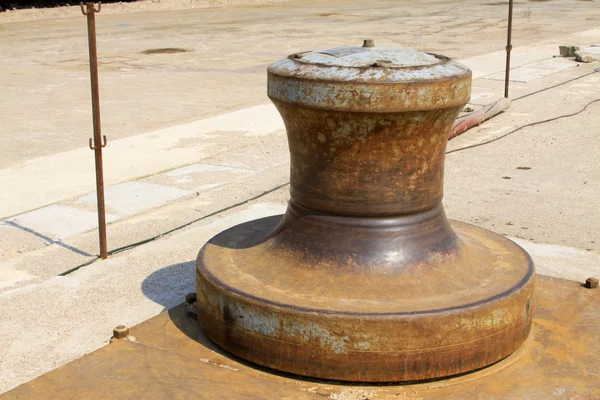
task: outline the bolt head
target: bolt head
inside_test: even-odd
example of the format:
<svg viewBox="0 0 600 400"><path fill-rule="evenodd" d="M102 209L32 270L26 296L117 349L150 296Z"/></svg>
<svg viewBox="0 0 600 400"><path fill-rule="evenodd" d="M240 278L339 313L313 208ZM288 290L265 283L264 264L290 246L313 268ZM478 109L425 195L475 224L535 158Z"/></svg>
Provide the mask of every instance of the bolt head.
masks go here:
<svg viewBox="0 0 600 400"><path fill-rule="evenodd" d="M185 295L185 300L187 304L191 304L195 302L196 302L196 293L189 293Z"/></svg>
<svg viewBox="0 0 600 400"><path fill-rule="evenodd" d="M365 39L362 47L366 47L367 48L376 46L374 44L374 40L370 39Z"/></svg>
<svg viewBox="0 0 600 400"><path fill-rule="evenodd" d="M129 334L129 328L123 325L119 325L113 329L113 337L116 339L122 339L126 338Z"/></svg>
<svg viewBox="0 0 600 400"><path fill-rule="evenodd" d="M390 67L392 66L392 62L387 60L379 60L372 65L374 67Z"/></svg>
<svg viewBox="0 0 600 400"><path fill-rule="evenodd" d="M586 279L586 283L585 284L586 288L598 288L599 284L599 280L596 278L591 277Z"/></svg>

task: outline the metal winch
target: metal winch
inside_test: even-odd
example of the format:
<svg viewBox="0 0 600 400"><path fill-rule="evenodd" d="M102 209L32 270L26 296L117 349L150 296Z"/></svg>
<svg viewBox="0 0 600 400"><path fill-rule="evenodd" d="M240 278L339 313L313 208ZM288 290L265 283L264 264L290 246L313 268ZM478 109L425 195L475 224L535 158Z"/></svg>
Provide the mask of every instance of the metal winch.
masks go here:
<svg viewBox="0 0 600 400"><path fill-rule="evenodd" d="M468 224L447 220L442 205L444 155L448 133L459 110L470 98L471 71L441 56L410 50L375 47L367 41L364 47L345 47L295 54L269 67L269 95L285 120L291 156L291 199L286 213L241 224L215 236L202 248L197 261L197 293L188 293L185 302L134 327L116 326L110 344L1 395L2 399L142 398L147 399L297 399L444 399L600 399L597 378L600 362L594 347L600 336L600 295L597 278L591 277L584 283L541 275L535 278L532 261L524 250L504 237ZM266 367L291 373L271 373L231 354ZM545 258L541 256L538 269L548 271ZM156 271L153 281L171 268ZM327 379L302 379L298 375Z"/></svg>
<svg viewBox="0 0 600 400"><path fill-rule="evenodd" d="M341 47L295 54L268 67L268 93L286 124L291 160L291 198L285 215L269 217L238 225L213 237L202 249L197 259L197 292L198 322L207 336L227 351L252 362L278 370L318 378L362 382L391 382L423 380L455 375L485 367L510 355L524 342L530 332L535 274L532 260L522 248L501 235L461 222L447 220L442 204L444 160L448 134L457 115L470 98L471 70L445 57L408 49L377 47L367 40L363 47Z"/></svg>

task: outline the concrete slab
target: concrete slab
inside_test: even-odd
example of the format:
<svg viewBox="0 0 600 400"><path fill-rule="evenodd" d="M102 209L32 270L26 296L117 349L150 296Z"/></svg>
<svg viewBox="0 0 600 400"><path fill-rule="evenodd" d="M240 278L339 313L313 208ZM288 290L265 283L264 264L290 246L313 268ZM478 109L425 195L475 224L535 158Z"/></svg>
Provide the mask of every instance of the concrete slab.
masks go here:
<svg viewBox="0 0 600 400"><path fill-rule="evenodd" d="M600 45L594 45L590 47L582 47L580 51L585 52L591 53L595 55L600 55Z"/></svg>
<svg viewBox="0 0 600 400"><path fill-rule="evenodd" d="M600 28L593 28L595 29L591 29L574 33L574 36L582 38L586 38L581 40L591 41L597 41L600 36Z"/></svg>
<svg viewBox="0 0 600 400"><path fill-rule="evenodd" d="M251 204L210 219L189 229L116 256L104 261L99 261L66 277L57 277L0 294L0 337L4 338L0 343L0 393L108 343L112 327L121 324L134 325L178 304L186 293L194 290L194 260L201 245L215 234L235 224L269 215L278 214L284 210L287 191L283 189L278 193L272 194L263 202ZM41 307L39 299L51 299Z"/></svg>
<svg viewBox="0 0 600 400"><path fill-rule="evenodd" d="M577 67L578 63L573 60L568 58L557 57L531 63L515 68L511 68L510 77L510 81L521 82L528 82L543 77L571 68ZM505 74L503 73L497 73L486 76L485 79L505 81Z"/></svg>
<svg viewBox="0 0 600 400"><path fill-rule="evenodd" d="M533 259L539 274L578 281L582 281L588 277L593 277L599 275L600 271L600 255L595 252L564 246L540 243L536 243L518 238L510 238L529 252Z"/></svg>
<svg viewBox="0 0 600 400"><path fill-rule="evenodd" d="M180 168L167 172L165 175L172 177L177 177L189 175L193 174L197 174L211 172L220 172L224 171L236 173L251 173L256 171L247 168L241 167L237 167L225 166L209 164L194 164L181 168Z"/></svg>
<svg viewBox="0 0 600 400"><path fill-rule="evenodd" d="M97 213L60 205L51 205L40 209L20 215L16 217L0 222L30 233L36 236L41 237L50 242L63 240L71 236L97 228L98 224ZM107 222L112 222L117 220L119 216L107 213L106 218ZM93 200L96 201L95 193L92 193Z"/></svg>
<svg viewBox="0 0 600 400"><path fill-rule="evenodd" d="M283 122L273 105L263 105L242 110L124 139L110 141L104 151L104 161L105 185L108 186L197 162L214 154L243 146L258 136L264 136L283 129ZM0 170L0 185L3 189L0 195L0 218L12 216L36 208L90 192L95 189L94 172L94 156L88 148L84 148L28 161L21 165Z"/></svg>
<svg viewBox="0 0 600 400"><path fill-rule="evenodd" d="M170 171L162 174L158 174L143 180L142 182L166 185L196 192L198 193L213 189L222 185L226 185L241 179L245 179L257 173L257 171L242 167L235 167L210 164L192 164L192 165Z"/></svg>
<svg viewBox="0 0 600 400"><path fill-rule="evenodd" d="M108 249L111 250L153 237L162 235L166 232L240 202L247 198L258 196L289 181L289 165L274 167L209 190L201 191L199 195L180 201L172 202L144 213L121 219L108 225ZM96 229L74 236L60 242L49 242L31 234L9 226L0 225L0 233L7 233L0 236L0 245L5 254L0 262L0 271L6 271L6 279L11 280L13 275L25 273L30 274L21 279L12 281L0 288L1 293L51 278L75 266L92 260L98 252L98 238ZM25 247L28 251L17 253ZM287 187L281 192L287 194ZM95 205L88 207L91 212ZM69 203L75 205L75 201Z"/></svg>
<svg viewBox="0 0 600 400"><path fill-rule="evenodd" d="M597 163L600 144L597 139L597 127L600 123L600 102L590 103L598 98L598 91L573 89L573 85L587 84L598 86L600 82L600 72L544 92L513 102L510 109L469 132L449 141L445 167L445 193L444 202L448 216L469 222L508 236L540 243L549 243L600 252L600 215L597 211L600 205L596 182L600 180L600 170ZM521 126L554 118L558 119L524 128L498 140ZM593 66L589 65L576 68L579 75L593 70ZM567 69L560 80L566 81L573 71ZM578 112L576 116L559 118Z"/></svg>
<svg viewBox="0 0 600 400"><path fill-rule="evenodd" d="M5 289L13 287L18 284L21 284L25 282L30 282L38 277L37 276L24 269L20 269L18 266L18 259L12 259L7 262L3 262L0 266L0 289Z"/></svg>
<svg viewBox="0 0 600 400"><path fill-rule="evenodd" d="M106 205L120 214L129 215L137 214L165 204L171 201L186 198L190 196L196 196L195 192L180 189L167 186L148 183L136 182L129 182L109 187L105 191L105 199ZM80 197L78 203L96 204L96 193L90 193L90 194Z"/></svg>
<svg viewBox="0 0 600 400"><path fill-rule="evenodd" d="M579 52L591 55L596 61L600 61L600 45L596 45L596 46L582 48Z"/></svg>
<svg viewBox="0 0 600 400"><path fill-rule="evenodd" d="M473 79L476 79L499 73L503 74L504 69L506 61L506 51L497 51L465 59L457 60L472 69ZM511 64L512 68L518 67L545 59L551 58L556 52L555 46L550 44L541 44L537 46L526 46L514 47L511 53Z"/></svg>
<svg viewBox="0 0 600 400"><path fill-rule="evenodd" d="M12 226L6 223L6 221L2 221L0 224L0 262L17 256L47 245L51 242L48 238L42 235L37 236L18 227Z"/></svg>
<svg viewBox="0 0 600 400"><path fill-rule="evenodd" d="M207 163L238 168L243 168L258 171L264 171L273 167L285 164L289 164L289 152L286 131L281 129L267 136L262 137L255 140L248 146L242 146L229 152L223 152L212 156L204 160Z"/></svg>

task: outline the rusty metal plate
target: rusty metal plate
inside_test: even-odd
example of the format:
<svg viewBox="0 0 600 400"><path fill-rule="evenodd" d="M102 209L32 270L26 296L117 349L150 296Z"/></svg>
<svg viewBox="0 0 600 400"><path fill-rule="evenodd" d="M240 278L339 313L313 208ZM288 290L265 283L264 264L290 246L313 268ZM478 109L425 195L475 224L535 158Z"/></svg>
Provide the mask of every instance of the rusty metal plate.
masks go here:
<svg viewBox="0 0 600 400"><path fill-rule="evenodd" d="M485 369L458 377L418 384L396 385L356 385L300 379L256 367L222 351L203 335L195 321L186 316L186 305L181 305L131 329L138 342L120 340L0 396L0 400L135 399L156 400L171 399L301 399L376 400L383 399L410 400L506 399L517 400L558 399L595 400L600 398L598 379L600 372L600 359L594 349L600 341L600 289L585 289L579 282L538 276L532 332L523 346L509 357Z"/></svg>

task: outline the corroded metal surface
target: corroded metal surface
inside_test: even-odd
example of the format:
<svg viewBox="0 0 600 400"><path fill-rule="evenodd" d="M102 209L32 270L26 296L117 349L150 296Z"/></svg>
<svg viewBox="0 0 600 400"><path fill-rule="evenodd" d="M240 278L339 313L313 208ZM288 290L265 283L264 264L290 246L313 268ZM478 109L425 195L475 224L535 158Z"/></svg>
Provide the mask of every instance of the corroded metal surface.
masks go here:
<svg viewBox="0 0 600 400"><path fill-rule="evenodd" d="M328 110L366 112L391 112L425 110L459 107L467 103L470 97L471 81L471 71L463 65L449 61L447 57L405 49L345 47L295 54L270 66L268 70L268 95L275 103L282 102L305 107Z"/></svg>
<svg viewBox="0 0 600 400"><path fill-rule="evenodd" d="M470 95L470 71L461 65L448 62L423 67L399 68L353 68L326 67L318 65L301 65L290 58L277 63L269 69L268 94L271 99L297 103L307 107L329 109L334 103L337 110L344 111L364 111L366 106L373 112L391 112L399 110L420 110L451 106L458 107L467 103ZM455 75L453 79L443 77L447 75ZM291 78L294 85L288 85Z"/></svg>
<svg viewBox="0 0 600 400"><path fill-rule="evenodd" d="M535 271L530 258L520 247L500 235L458 222L449 223L442 208L444 155L448 134L461 107L468 101L470 93L470 70L443 57L405 50L345 47L295 55L269 67L269 95L285 121L291 157L291 199L285 215L244 223L214 237L202 248L197 260L197 291L198 323L212 340L238 356L268 367L305 376L349 381L378 382L422 380L455 375L490 365L514 352L529 335ZM385 55L385 67L363 67Z"/></svg>
<svg viewBox="0 0 600 400"><path fill-rule="evenodd" d="M452 375L483 367L507 356L523 342L529 333L531 300L534 281L533 266L527 254L507 239L470 225L454 222L455 240L445 241L451 226L441 226L440 231L431 230L446 222L442 214L428 220L409 223L402 218L371 221L319 215L300 216L292 206L278 229L279 217L273 217L247 223L228 230L210 241L199 256L197 283L200 325L215 342L237 355L262 365L302 375L331 379L371 382L420 380ZM424 252L428 245L436 248L435 252Z"/></svg>
<svg viewBox="0 0 600 400"><path fill-rule="evenodd" d="M597 321L600 310L600 290L583 288L581 283L538 276L532 331L524 345L507 358L487 368L458 377L418 384L370 386L306 380L280 374L248 364L222 350L207 339L192 319L186 317L186 303L130 329L137 342L120 340L0 396L0 400L133 399L157 400L170 399L302 399L385 400L434 400L509 399L513 400L556 399L594 400L600 398L597 381L600 359L591 349L600 336L600 326Z"/></svg>
<svg viewBox="0 0 600 400"><path fill-rule="evenodd" d="M432 209L441 202L443 194L443 179L444 156L448 134L461 107L430 111L384 114L340 112L298 108L286 103L275 102L285 122L290 149L291 165L290 177L292 201L315 210L327 213L360 216L383 216L404 215Z"/></svg>

